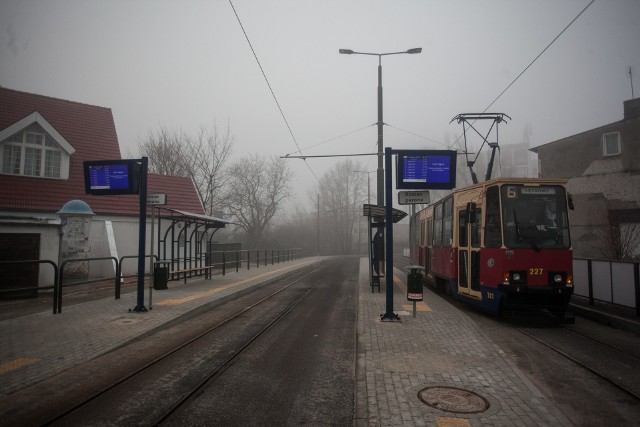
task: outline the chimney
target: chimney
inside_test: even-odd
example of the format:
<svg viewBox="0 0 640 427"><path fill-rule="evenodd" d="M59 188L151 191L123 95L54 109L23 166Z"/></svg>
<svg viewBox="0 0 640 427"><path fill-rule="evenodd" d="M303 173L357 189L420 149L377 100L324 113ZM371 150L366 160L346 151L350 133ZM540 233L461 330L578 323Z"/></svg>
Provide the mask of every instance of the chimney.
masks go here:
<svg viewBox="0 0 640 427"><path fill-rule="evenodd" d="M627 120L639 117L640 115L640 98L636 98L630 100L624 101L624 120Z"/></svg>

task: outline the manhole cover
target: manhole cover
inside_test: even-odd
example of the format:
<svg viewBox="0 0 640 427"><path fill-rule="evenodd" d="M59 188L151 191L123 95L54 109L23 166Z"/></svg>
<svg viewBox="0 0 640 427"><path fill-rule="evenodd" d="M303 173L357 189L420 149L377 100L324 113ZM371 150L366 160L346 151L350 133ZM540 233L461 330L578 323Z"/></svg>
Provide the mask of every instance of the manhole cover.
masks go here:
<svg viewBox="0 0 640 427"><path fill-rule="evenodd" d="M489 403L482 397L475 393L466 390L450 387L429 387L422 390L418 393L418 397L426 404L434 408L450 412L471 414L484 412L490 407Z"/></svg>

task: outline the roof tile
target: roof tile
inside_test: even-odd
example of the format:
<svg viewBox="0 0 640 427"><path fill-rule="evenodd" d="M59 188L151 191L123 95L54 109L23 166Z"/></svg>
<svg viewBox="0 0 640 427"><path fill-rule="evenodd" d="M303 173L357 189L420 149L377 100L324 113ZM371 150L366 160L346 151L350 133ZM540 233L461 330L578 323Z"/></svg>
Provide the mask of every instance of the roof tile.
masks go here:
<svg viewBox="0 0 640 427"><path fill-rule="evenodd" d="M85 201L96 214L130 216L139 214L139 195L97 196L85 194L84 183L83 160L111 160L122 159L111 109L17 91L0 87L0 130L4 129L36 111L44 117L76 150L70 161L69 180L63 180L7 175L0 174L0 210L13 211L30 211L48 213L55 213L68 201L78 199ZM187 211L198 214L204 214L204 210L191 179L151 174L148 177L147 194L162 193L167 195L168 207Z"/></svg>

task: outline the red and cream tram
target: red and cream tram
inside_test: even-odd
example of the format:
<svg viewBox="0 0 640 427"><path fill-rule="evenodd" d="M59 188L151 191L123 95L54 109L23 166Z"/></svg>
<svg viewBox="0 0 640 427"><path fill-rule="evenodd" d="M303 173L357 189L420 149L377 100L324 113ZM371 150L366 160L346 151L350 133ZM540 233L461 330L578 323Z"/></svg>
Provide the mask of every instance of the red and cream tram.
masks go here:
<svg viewBox="0 0 640 427"><path fill-rule="evenodd" d="M495 313L526 313L532 310L547 310L562 320L571 321L573 315L566 310L573 290L572 255L567 208L572 205L566 190L566 181L530 178L496 178L458 190L416 214L419 220L418 261L425 269L425 278L428 283L452 294L455 298Z"/></svg>

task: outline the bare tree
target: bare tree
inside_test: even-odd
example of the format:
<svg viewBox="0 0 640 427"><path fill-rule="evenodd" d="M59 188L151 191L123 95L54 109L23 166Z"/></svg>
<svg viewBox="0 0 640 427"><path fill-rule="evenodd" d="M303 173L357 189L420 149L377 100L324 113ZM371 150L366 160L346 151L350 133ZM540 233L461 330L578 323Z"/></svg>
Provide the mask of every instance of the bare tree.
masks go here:
<svg viewBox="0 0 640 427"><path fill-rule="evenodd" d="M602 240L603 245L602 250L602 254L606 259L624 261L634 261L638 259L638 251L640 247L640 224L636 223L627 224L608 222L601 224L597 231Z"/></svg>
<svg viewBox="0 0 640 427"><path fill-rule="evenodd" d="M321 203L321 215L323 219L322 234L329 251L342 254L351 253L356 249L358 238L357 226L362 213L362 204L367 200L366 191L366 177L354 171L363 169L360 164L348 159L337 164L321 177L319 191Z"/></svg>
<svg viewBox="0 0 640 427"><path fill-rule="evenodd" d="M212 132L205 127L201 127L196 137L188 140L188 147L190 151L189 158L190 162L187 166L188 173L196 184L196 188L207 214L212 215L221 208L221 201L222 189L226 183L225 166L231 153L234 141L234 137L230 133L230 129L228 123L225 133L220 133L214 121L214 127Z"/></svg>
<svg viewBox="0 0 640 427"><path fill-rule="evenodd" d="M187 158L187 142L188 138L181 132L169 130L166 126L161 126L156 130L150 130L144 139L138 142L138 150L141 155L149 158L149 172L163 175L189 177L187 167L188 163Z"/></svg>
<svg viewBox="0 0 640 427"><path fill-rule="evenodd" d="M225 194L225 205L233 217L236 224L246 232L249 248L258 248L262 243L263 235L285 200L291 195L290 182L292 174L284 160L276 157L265 158L256 154L243 157L231 165L229 169L229 180Z"/></svg>
<svg viewBox="0 0 640 427"><path fill-rule="evenodd" d="M608 201L603 198L592 200L585 221L597 239L598 245L592 248L594 255L598 252L606 259L621 261L633 261L638 260L640 248L640 225L637 221L637 214L634 215L620 216L620 210L616 209L612 209Z"/></svg>
<svg viewBox="0 0 640 427"><path fill-rule="evenodd" d="M191 177L207 214L212 215L220 209L221 191L225 183L225 166L231 153L234 141L228 123L225 132L220 132L215 121L212 131L205 126L201 126L195 136L191 136L182 131L171 131L162 125L157 131L150 131L145 139L138 144L139 152L149 158L149 172L174 176Z"/></svg>

